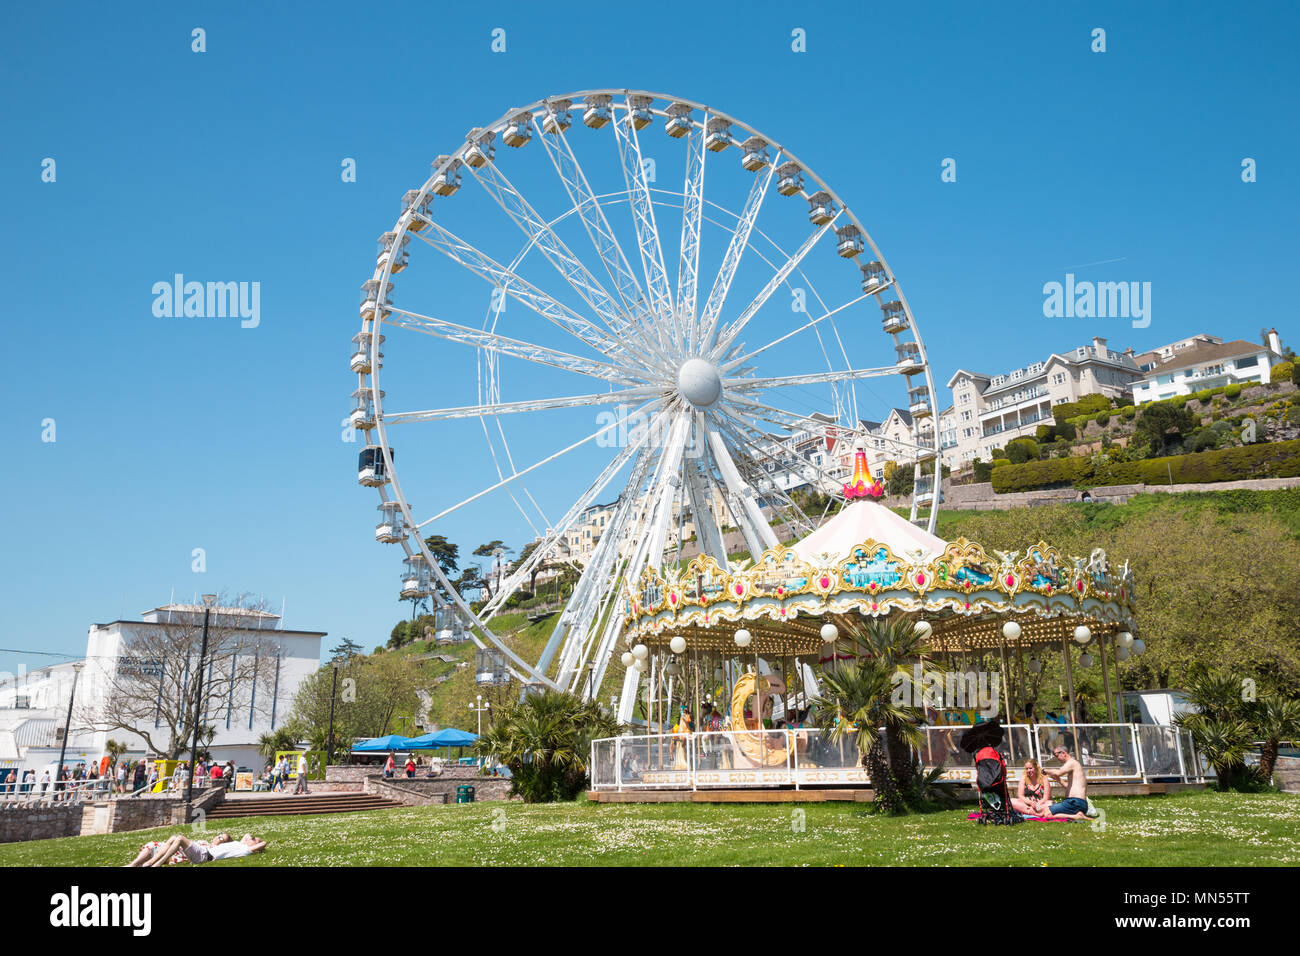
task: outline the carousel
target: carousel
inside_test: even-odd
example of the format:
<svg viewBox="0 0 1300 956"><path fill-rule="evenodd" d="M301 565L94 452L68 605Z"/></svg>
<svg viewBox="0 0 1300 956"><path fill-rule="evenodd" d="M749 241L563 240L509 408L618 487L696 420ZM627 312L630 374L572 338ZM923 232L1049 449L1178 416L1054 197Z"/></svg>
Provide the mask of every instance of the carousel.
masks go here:
<svg viewBox="0 0 1300 956"><path fill-rule="evenodd" d="M958 758L952 733L1000 713L1008 729L1008 757L1038 756L1062 736L1073 749L1086 750L1076 708L1072 669L1092 666L1097 651L1108 701L1112 700L1110 667L1144 648L1135 637L1134 579L1128 566L1113 568L1099 548L1087 558L1068 557L1041 540L1021 551L991 552L963 537L948 543L878 503L882 492L859 449L844 508L802 539L725 568L707 554L663 570L646 569L624 603L624 713L640 732L594 754L596 790L610 772L621 786L674 786L690 778L690 786L865 784L851 734L828 746L816 713L819 673L855 655L857 636L870 620L901 618L913 621L925 649L920 662L936 672L995 675L999 679L971 706L953 708L951 699L926 709L927 766ZM1068 711L1059 722L1035 724L1024 675L1040 672L1045 654L1064 655ZM1125 776L1128 746L1112 732L1094 748L1096 776ZM969 768L952 765L944 774L951 780L969 779Z"/></svg>

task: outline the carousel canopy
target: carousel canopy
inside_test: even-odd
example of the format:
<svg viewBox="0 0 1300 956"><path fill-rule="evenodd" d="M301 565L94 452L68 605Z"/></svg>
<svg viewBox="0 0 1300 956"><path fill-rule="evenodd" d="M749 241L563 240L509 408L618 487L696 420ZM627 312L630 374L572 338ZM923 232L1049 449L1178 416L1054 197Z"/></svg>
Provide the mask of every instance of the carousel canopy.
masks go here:
<svg viewBox="0 0 1300 956"><path fill-rule="evenodd" d="M792 550L807 563L816 564L845 559L854 547L866 541L874 541L888 546L896 555L914 557L919 550L926 560L943 551L946 545L942 539L915 525L888 508L869 500L859 500L848 505L815 531L792 545Z"/></svg>

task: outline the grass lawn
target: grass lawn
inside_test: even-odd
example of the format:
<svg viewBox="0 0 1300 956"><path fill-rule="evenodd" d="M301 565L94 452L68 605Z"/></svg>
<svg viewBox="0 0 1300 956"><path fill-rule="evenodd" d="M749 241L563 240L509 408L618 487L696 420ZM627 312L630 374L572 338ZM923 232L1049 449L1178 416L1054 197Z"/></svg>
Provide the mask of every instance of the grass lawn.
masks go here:
<svg viewBox="0 0 1300 956"><path fill-rule="evenodd" d="M224 822L236 837L249 830L271 842L263 854L214 866L340 866L397 865L537 866L558 865L767 865L1276 866L1300 864L1300 796L1279 794L1248 795L1205 792L1154 797L1102 799L1106 827L1095 829L1086 823L1025 824L1013 827L983 827L965 820L966 809L899 818L875 817L853 804L803 804L802 831L792 805L596 804L584 801L561 805L489 804L453 805L307 817L270 817ZM134 856L142 843L169 831L153 831L0 845L0 866L122 865Z"/></svg>

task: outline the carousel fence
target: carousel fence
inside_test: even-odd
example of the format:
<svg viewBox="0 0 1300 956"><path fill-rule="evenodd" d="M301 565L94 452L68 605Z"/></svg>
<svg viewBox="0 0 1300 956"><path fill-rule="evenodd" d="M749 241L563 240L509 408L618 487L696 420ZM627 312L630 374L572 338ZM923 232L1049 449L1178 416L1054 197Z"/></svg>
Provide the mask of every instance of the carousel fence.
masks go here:
<svg viewBox="0 0 1300 956"><path fill-rule="evenodd" d="M856 732L835 739L819 728L789 730L731 731L604 738L592 742L590 769L592 790L691 789L791 786L869 785L866 767L862 767ZM1194 748L1189 734L1176 727L1128 724L1054 724L1004 725L1005 737L1000 749L1007 761L1008 779L1017 782L1027 759L1034 758L1046 769L1060 766L1051 749L1061 744L1081 762L1089 782L1171 780L1203 782L1214 773ZM974 783L974 758L956 746L969 725L924 726L922 740L915 752L927 771L943 765L943 781Z"/></svg>

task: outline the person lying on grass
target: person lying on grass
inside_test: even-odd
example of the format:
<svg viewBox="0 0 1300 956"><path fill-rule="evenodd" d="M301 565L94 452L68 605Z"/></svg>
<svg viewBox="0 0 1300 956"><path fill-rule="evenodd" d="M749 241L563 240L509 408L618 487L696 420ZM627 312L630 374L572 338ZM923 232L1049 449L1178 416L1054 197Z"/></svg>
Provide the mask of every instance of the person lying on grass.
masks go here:
<svg viewBox="0 0 1300 956"><path fill-rule="evenodd" d="M236 858L250 855L264 849L267 843L247 833L238 841L233 841L227 833L217 835L212 841L194 841L179 833L162 842L153 841L144 845L139 854L127 867L159 867L167 864L188 861L197 865L215 860Z"/></svg>

